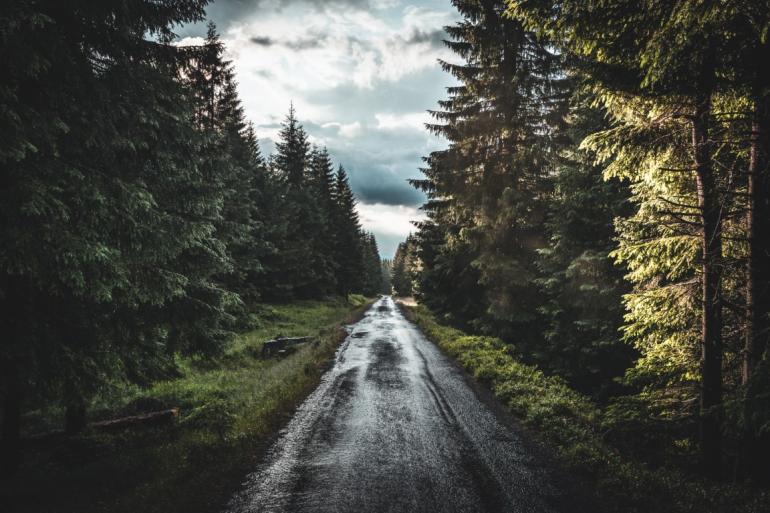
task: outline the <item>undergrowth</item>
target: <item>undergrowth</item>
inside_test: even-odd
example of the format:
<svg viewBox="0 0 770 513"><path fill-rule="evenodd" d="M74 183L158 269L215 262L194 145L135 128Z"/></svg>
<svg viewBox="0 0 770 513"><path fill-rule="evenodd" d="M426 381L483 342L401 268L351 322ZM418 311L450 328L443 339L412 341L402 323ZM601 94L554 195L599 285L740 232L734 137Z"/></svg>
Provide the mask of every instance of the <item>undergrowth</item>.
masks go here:
<svg viewBox="0 0 770 513"><path fill-rule="evenodd" d="M345 334L343 325L352 322L370 304L366 298L355 297L345 301L310 301L258 306L254 316L258 324L257 328L236 338L222 356L214 360L183 360L178 363L181 375L143 389L132 387L108 391L93 400L93 418L108 418L136 412L137 407L156 409L180 407L180 419L173 426L132 428L110 433L87 431L76 437L58 437L27 441L24 448L25 459L20 473L11 481L0 485L0 503L11 506L8 512L98 512L189 513L217 511L255 463L273 435L303 398L314 388ZM303 345L285 358L264 360L259 357L263 342L276 337L310 335L319 342ZM60 422L58 409L29 412L27 426L50 426Z"/></svg>
<svg viewBox="0 0 770 513"><path fill-rule="evenodd" d="M546 444L555 449L562 462L588 487L596 491L597 501L606 512L639 513L758 513L770 511L770 498L767 492L753 490L737 485L710 482L677 469L662 467L651 469L611 445L607 440L607 414L588 398L569 388L561 378L545 376L538 368L517 361L512 347L495 338L480 336L470 336L458 330L438 323L424 306L402 307L406 315L420 327L426 335L478 380L490 387L496 396L529 428L540 436Z"/></svg>

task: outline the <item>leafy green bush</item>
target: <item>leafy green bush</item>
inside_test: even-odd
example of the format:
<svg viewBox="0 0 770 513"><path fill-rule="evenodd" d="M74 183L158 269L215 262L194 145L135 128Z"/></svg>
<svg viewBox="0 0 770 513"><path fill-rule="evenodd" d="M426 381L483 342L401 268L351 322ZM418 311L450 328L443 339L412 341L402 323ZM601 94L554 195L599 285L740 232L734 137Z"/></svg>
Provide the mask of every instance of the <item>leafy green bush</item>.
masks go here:
<svg viewBox="0 0 770 513"><path fill-rule="evenodd" d="M360 306L366 304L369 300L364 296L360 294L349 294L348 297L348 302L353 306Z"/></svg>

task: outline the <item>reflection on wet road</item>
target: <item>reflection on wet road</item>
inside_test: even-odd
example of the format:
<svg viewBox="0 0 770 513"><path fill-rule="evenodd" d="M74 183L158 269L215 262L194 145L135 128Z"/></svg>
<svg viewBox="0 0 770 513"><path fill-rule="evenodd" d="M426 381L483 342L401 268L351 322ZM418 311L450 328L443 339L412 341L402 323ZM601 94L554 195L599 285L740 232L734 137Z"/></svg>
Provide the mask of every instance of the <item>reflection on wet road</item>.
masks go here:
<svg viewBox="0 0 770 513"><path fill-rule="evenodd" d="M315 391L302 405L266 457L261 467L249 477L242 492L233 498L227 510L233 513L258 512L497 512L526 512L579 511L579 507L563 508L564 497L534 453L522 441L519 433L495 414L468 385L461 371L404 318L390 297L381 298L351 330L349 336L338 352L335 364Z"/></svg>

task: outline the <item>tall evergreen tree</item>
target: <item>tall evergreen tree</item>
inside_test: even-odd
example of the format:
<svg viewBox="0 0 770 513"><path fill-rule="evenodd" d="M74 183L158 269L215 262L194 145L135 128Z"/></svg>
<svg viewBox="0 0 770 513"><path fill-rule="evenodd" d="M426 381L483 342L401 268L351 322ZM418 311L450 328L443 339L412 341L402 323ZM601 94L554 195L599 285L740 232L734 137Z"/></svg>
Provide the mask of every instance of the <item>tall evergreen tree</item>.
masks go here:
<svg viewBox="0 0 770 513"><path fill-rule="evenodd" d="M288 296L307 297L318 297L330 291L333 285L333 270L332 261L323 249L325 242L323 238L327 223L322 204L328 200L319 196L319 183L313 173L310 147L306 133L296 118L295 110L292 106L280 133L280 139L276 144L276 153L272 161L273 168L284 184L283 208L288 230L284 244L280 249L280 266L276 277L278 287L286 292Z"/></svg>
<svg viewBox="0 0 770 513"><path fill-rule="evenodd" d="M723 237L728 209L723 194L729 187L729 177L721 176L716 158L714 101L720 88L718 76L726 38L719 33L728 10L707 2L656 2L654 7L620 0L598 9L595 2L517 0L511 2L511 14L529 21L529 26L554 39L573 55L583 71L594 81L611 113L619 115L624 127L604 134L617 136L622 130L626 141L615 138L611 144L615 154L636 155L638 159L657 170L657 186L635 172L630 179L644 182L651 187L637 188L638 198L647 204L659 202L651 195L670 196L664 183L679 182L681 196L665 200L669 206L655 208L657 215L670 216L681 226L698 227L694 238L678 239L688 245L697 239L700 246L698 280L700 295L697 307L688 310L701 312L697 330L700 341L700 442L702 457L707 473L719 475L721 467L721 425L723 378L725 269ZM683 141L676 131L665 133L666 141L674 144L666 148L659 145L660 139L643 139L653 131L682 130L676 121L684 118L688 121L689 141ZM687 194L687 185L666 170L692 170L695 183L694 198ZM639 230L635 243L631 238L622 257L634 259L632 247L649 248L658 244L643 244L650 234ZM638 301L629 305L637 320L656 316L646 303ZM659 118L651 119L640 111L630 114L629 102L656 112ZM634 270L631 263L633 281L639 282L653 277ZM676 228L667 242L681 237ZM673 145L682 153L673 157L670 151ZM657 263L671 267L658 253ZM623 143L638 150L624 152ZM643 205L635 218L640 219L646 209ZM638 267L650 268L637 259ZM670 327L656 322L664 331ZM636 331L643 338L648 331ZM659 150L670 152L653 154Z"/></svg>
<svg viewBox="0 0 770 513"><path fill-rule="evenodd" d="M311 193L316 201L317 231L313 234L315 243L312 250L317 256L316 263L319 280L319 287L324 294L333 293L336 289L336 279L338 264L334 258L335 232L333 224L335 215L334 190L335 173L331 158L326 148L320 149L314 148L311 154L309 184L312 189Z"/></svg>
<svg viewBox="0 0 770 513"><path fill-rule="evenodd" d="M306 132L297 119L293 103L279 133L279 139L276 143L276 153L273 160L273 165L283 176L290 189L294 191L301 190L305 184L310 154L310 146Z"/></svg>
<svg viewBox="0 0 770 513"><path fill-rule="evenodd" d="M433 113L438 123L428 127L451 142L446 154L432 156L429 178L437 199L451 198L448 208L453 218L466 220L458 231L461 243L472 247L472 266L476 269L487 307L485 328L529 346L536 344L539 290L534 282L537 272L534 263L537 249L546 245L540 227L545 220L546 200L550 190L547 155L551 152L548 119L555 94L554 59L545 45L523 29L519 21L504 17L505 3L500 1L460 0L453 2L464 20L446 29L452 40L445 43L466 62L462 64L442 63L444 69L456 77L461 85L449 89L450 99L440 102L442 110Z"/></svg>
<svg viewBox="0 0 770 513"><path fill-rule="evenodd" d="M46 392L66 405L73 429L83 424L82 408L88 394L105 378L139 379L165 360L169 319L164 313L171 303L207 286L209 275L226 267L227 260L210 221L219 217L219 199L203 186L204 175L195 158L202 140L193 128L193 100L176 76L187 53L170 45L172 24L200 20L205 2L162 4L141 1L119 6L113 3L74 5L62 10L57 2L16 2L4 23L2 51L6 65L0 85L6 107L0 123L4 137L0 145L3 179L0 230L0 285L4 304L2 326L11 337L0 355L5 402L3 420L3 463L12 466L17 460L19 417L22 396ZM220 294L207 298L214 307L220 303ZM187 341L182 349L195 349Z"/></svg>
<svg viewBox="0 0 770 513"><path fill-rule="evenodd" d="M363 281L361 290L363 294L370 297L379 294L382 287L382 265L376 240L374 234L370 233L363 233L361 238L362 246L362 257Z"/></svg>
<svg viewBox="0 0 770 513"><path fill-rule="evenodd" d="M590 153L579 149L580 142L588 135L606 127L602 111L589 107L584 96L576 95L570 106L570 113L563 131L566 143L555 162L554 194L549 203L549 212L546 230L550 238L548 246L539 250L537 262L540 273L538 281L544 291L544 300L540 308L544 323L541 347L535 348L533 357L540 367L565 377L576 388L591 393L616 390L615 378L621 377L633 361L635 353L620 337L619 329L623 320L622 296L629 290L623 279L624 269L614 265L610 255L615 246L614 219L629 212L627 188L616 179L604 181L602 167L595 164Z"/></svg>
<svg viewBox="0 0 770 513"><path fill-rule="evenodd" d="M336 280L338 293L346 295L352 292L362 290L363 284L363 252L361 236L361 228L356 208L356 201L349 184L347 174L344 168L340 165L335 176L334 193L335 209L334 224L336 231L334 239L335 243L335 260L337 264L337 276Z"/></svg>

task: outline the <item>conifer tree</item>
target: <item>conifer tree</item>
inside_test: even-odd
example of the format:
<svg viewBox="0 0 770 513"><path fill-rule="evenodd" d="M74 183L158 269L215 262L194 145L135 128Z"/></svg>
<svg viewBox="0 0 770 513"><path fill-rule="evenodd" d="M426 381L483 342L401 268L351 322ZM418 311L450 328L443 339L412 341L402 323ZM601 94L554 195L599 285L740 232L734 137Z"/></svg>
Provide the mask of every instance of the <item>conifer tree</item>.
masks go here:
<svg viewBox="0 0 770 513"><path fill-rule="evenodd" d="M307 297L318 297L328 292L333 284L333 272L331 260L323 251L322 242L326 221L323 211L324 198L319 198L319 185L314 179L311 163L311 154L307 134L297 119L292 105L279 135L280 139L276 144L276 153L272 161L274 172L284 182L283 210L286 221L287 231L284 245L279 249L280 257L280 267L277 273L277 283L279 288L284 290L288 296Z"/></svg>
<svg viewBox="0 0 770 513"><path fill-rule="evenodd" d="M362 293L367 296L371 297L379 293L382 287L382 265L376 240L374 234L370 233L363 233L361 241L363 249L362 254L363 260L362 264L363 272L363 278Z"/></svg>
<svg viewBox="0 0 770 513"><path fill-rule="evenodd" d="M455 230L461 240L452 240L451 245L469 245L487 308L484 325L504 337L515 336L518 344L536 345L539 291L535 283L537 271L534 265L536 250L546 244L539 227L544 223L549 185L546 156L551 152L548 119L556 84L553 76L555 60L545 45L524 29L518 21L504 17L505 2L468 0L453 2L465 20L446 29L451 39L445 43L466 62L462 64L441 63L445 70L456 77L461 85L449 89L449 99L439 103L443 110L432 112L438 122L428 127L451 142L446 155L435 155L428 163L432 167L429 177L437 199L451 198L450 204L440 207L449 209L452 218L467 221Z"/></svg>
<svg viewBox="0 0 770 513"><path fill-rule="evenodd" d="M679 146L690 162L680 160L675 167L666 161L670 154L659 154L653 158L654 144L647 139L648 149L636 145L637 151L647 153L639 159L663 172L667 169L691 169L696 183L694 202L687 196L669 199L669 208L657 210L660 215L673 211L673 217L682 220L679 225L696 226L699 246L700 324L698 328L700 343L700 443L703 462L708 473L717 476L721 468L721 419L723 387L724 270L723 243L725 203L722 193L725 189L717 170L715 159L713 103L719 87L717 83L721 38L718 27L723 24L724 11L715 4L696 2L658 2L653 10L637 3L619 0L609 9L597 7L594 2L515 0L510 2L512 16L526 20L530 27L552 38L573 54L583 70L594 80L611 114L625 115L626 141L614 140L615 153L621 153L623 143L634 147L646 129L663 130L677 124L676 119L687 118L689 125L689 147ZM648 102L643 106L656 111L660 118L647 120L639 110L634 120L647 125L632 128L629 110L620 107L628 102ZM646 190L647 194L666 192L662 183ZM676 146L684 142L669 131L668 137ZM657 180L670 182L678 179L661 173ZM642 314L645 304L636 302L636 314ZM641 274L632 271L631 277L642 278ZM653 197L647 195L646 201L657 202ZM638 236L647 237L643 231Z"/></svg>
<svg viewBox="0 0 770 513"><path fill-rule="evenodd" d="M319 287L325 295L332 293L336 290L336 278L338 264L334 258L335 236L335 231L333 226L335 213L334 190L335 173L331 158L326 148L320 149L314 148L311 154L309 183L316 202L317 230L314 235L315 245L313 250L317 258L317 272L319 276Z"/></svg>
<svg viewBox="0 0 770 513"><path fill-rule="evenodd" d="M3 421L3 463L17 463L19 416L23 395L46 394L65 405L73 428L82 427L86 397L104 379L139 379L165 360L168 317L160 314L173 301L193 293L196 286L205 286L212 271L227 265L210 220L218 217L219 202L199 185L205 181L195 159L201 139L194 129L191 97L176 77L186 54L170 45L172 24L200 20L205 1L163 5L143 1L121 6L106 4L97 9L61 10L56 2L19 2L11 12L19 23L9 23L3 33L4 72L0 84L10 114L2 118L0 150L3 171L0 276L4 306L2 325L12 336L0 354L5 402ZM186 260L195 251L198 261Z"/></svg>
<svg viewBox="0 0 770 513"><path fill-rule="evenodd" d="M334 220L335 232L335 260L338 267L336 280L338 293L344 296L352 292L359 291L363 288L363 252L360 222L356 210L356 200L349 185L347 173L341 164L335 176L334 191L335 213Z"/></svg>
<svg viewBox="0 0 770 513"><path fill-rule="evenodd" d="M634 359L635 351L621 340L619 330L623 320L622 296L629 288L623 280L624 268L615 265L610 255L615 246L614 219L629 213L628 189L616 179L604 181L602 167L595 164L590 153L578 148L585 137L606 127L602 111L589 107L584 96L576 94L570 105L570 114L562 131L567 143L555 161L554 194L549 203L549 212L546 230L550 240L548 246L539 250L537 262L540 273L538 281L544 292L544 300L540 308L543 319L542 343L532 355L539 366L568 379L571 385L586 392L606 394L617 388L615 379L623 375Z"/></svg>

